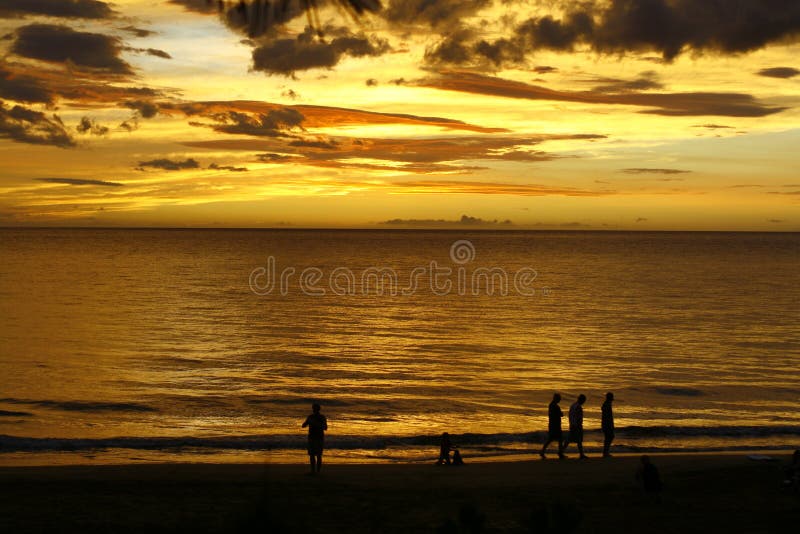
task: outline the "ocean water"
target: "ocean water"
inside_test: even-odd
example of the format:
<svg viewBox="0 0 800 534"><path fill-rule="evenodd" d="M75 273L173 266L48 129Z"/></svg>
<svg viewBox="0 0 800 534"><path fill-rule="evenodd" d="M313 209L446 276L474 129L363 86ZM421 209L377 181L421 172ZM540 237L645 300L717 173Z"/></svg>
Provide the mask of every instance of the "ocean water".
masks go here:
<svg viewBox="0 0 800 534"><path fill-rule="evenodd" d="M326 454L330 461L429 461L437 455L437 435L448 430L467 458L495 459L536 451L546 431L547 405L554 391L562 393L564 410L583 392L588 451L598 450L600 405L606 390L616 394L617 451L795 449L800 443L800 234L580 232L1 229L0 242L0 464L129 461L305 461L302 422L316 400L330 420Z"/></svg>

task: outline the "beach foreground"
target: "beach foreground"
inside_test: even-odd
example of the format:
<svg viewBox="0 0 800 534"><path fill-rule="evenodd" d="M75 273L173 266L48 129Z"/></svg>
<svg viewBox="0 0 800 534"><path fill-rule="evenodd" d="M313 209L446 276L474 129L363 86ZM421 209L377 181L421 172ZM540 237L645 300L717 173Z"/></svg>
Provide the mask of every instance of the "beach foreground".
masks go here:
<svg viewBox="0 0 800 534"><path fill-rule="evenodd" d="M0 467L0 530L7 532L123 532L171 531L206 532L766 532L793 531L800 509L800 495L781 488L782 474L789 455L773 455L777 461L754 461L743 455L665 455L652 457L662 476L665 488L659 503L638 489L635 477L640 458L633 456L586 460L558 460L471 464L460 467L425 465L326 465L319 477L308 476L304 465L176 464L103 466Z"/></svg>

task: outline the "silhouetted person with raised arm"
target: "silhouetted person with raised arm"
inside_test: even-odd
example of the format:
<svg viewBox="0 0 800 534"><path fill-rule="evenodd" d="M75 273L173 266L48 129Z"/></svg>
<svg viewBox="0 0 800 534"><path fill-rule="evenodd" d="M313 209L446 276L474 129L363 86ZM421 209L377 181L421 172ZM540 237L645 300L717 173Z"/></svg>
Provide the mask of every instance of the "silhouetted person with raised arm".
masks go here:
<svg viewBox="0 0 800 534"><path fill-rule="evenodd" d="M614 394L611 392L607 392L604 403L602 404L601 411L601 428L604 436L603 455L604 458L610 457L610 448L615 436L615 429L612 404L614 399Z"/></svg>
<svg viewBox="0 0 800 534"><path fill-rule="evenodd" d="M441 435L440 450L440 454L438 459L436 463L438 465L444 464L449 465L451 464L450 453L452 447L452 443L449 436L449 433L445 432Z"/></svg>
<svg viewBox="0 0 800 534"><path fill-rule="evenodd" d="M570 442L576 443L579 453L579 458L584 459L589 458L584 454L583 447L583 405L586 400L585 394L580 394L576 402L571 405L569 411L569 429L568 438L564 444L563 449L565 452Z"/></svg>
<svg viewBox="0 0 800 534"><path fill-rule="evenodd" d="M560 459L564 459L563 448L563 434L561 424L561 420L564 416L559 404L561 397L558 393L555 393L551 402L548 408L548 437L542 448L540 455L542 458L546 458L546 451L548 446L555 440L558 444L558 454Z"/></svg>
<svg viewBox="0 0 800 534"><path fill-rule="evenodd" d="M321 408L319 404L315 403L312 406L312 414L310 414L302 425L302 429L308 427L308 452L311 470L311 474L320 472L322 463L322 457L324 445L324 433L327 428L327 420L325 416L320 413Z"/></svg>

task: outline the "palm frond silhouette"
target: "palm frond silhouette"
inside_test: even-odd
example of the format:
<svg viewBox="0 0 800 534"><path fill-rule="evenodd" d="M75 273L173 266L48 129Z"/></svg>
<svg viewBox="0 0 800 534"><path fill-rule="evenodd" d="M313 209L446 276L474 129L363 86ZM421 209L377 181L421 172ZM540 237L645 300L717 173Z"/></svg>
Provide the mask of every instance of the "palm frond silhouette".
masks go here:
<svg viewBox="0 0 800 534"><path fill-rule="evenodd" d="M319 8L327 3L331 3L343 9L353 20L357 20L368 13L375 13L382 8L381 0L241 0L237 1L221 0L207 0L206 3L210 6L216 5L220 15L231 23L245 30L249 37L253 38L264 34L275 26L286 22L305 12L308 19L308 25L316 31L321 37L323 29L319 16Z"/></svg>

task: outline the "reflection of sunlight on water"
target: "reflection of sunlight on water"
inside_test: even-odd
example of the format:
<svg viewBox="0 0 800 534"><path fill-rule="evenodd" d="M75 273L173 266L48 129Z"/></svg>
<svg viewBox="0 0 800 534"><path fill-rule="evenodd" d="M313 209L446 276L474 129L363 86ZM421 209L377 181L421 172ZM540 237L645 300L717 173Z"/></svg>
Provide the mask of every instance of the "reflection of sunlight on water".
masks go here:
<svg viewBox="0 0 800 534"><path fill-rule="evenodd" d="M598 428L601 397L609 388L617 392L617 426L800 425L796 405L800 337L795 320L800 294L796 271L797 238L790 235L740 236L532 233L479 233L470 236L477 251L474 265L537 268L542 283L554 288L552 297L433 296L423 291L409 297L366 296L310 298L301 294L254 296L247 287L249 272L274 253L283 266L349 267L356 272L373 265L388 265L404 273L433 259L445 263L455 234L391 232L107 232L44 231L2 241L4 264L0 267L3 308L1 371L6 378L0 410L26 412L31 415L0 421L0 434L42 437L304 435L299 427L312 401L321 401L333 434L369 436L434 436L440 433L524 433L546 429L546 404L556 388L564 397L564 411L579 393L587 394L586 428ZM23 401L107 401L106 409L65 409ZM646 445L676 446L682 439L649 437L638 440ZM691 441L707 446L736 440L712 436ZM376 452L348 450L340 458ZM763 273L743 284L743 273ZM768 277L769 290L759 290L760 279ZM47 267L58 257L58 269Z"/></svg>

